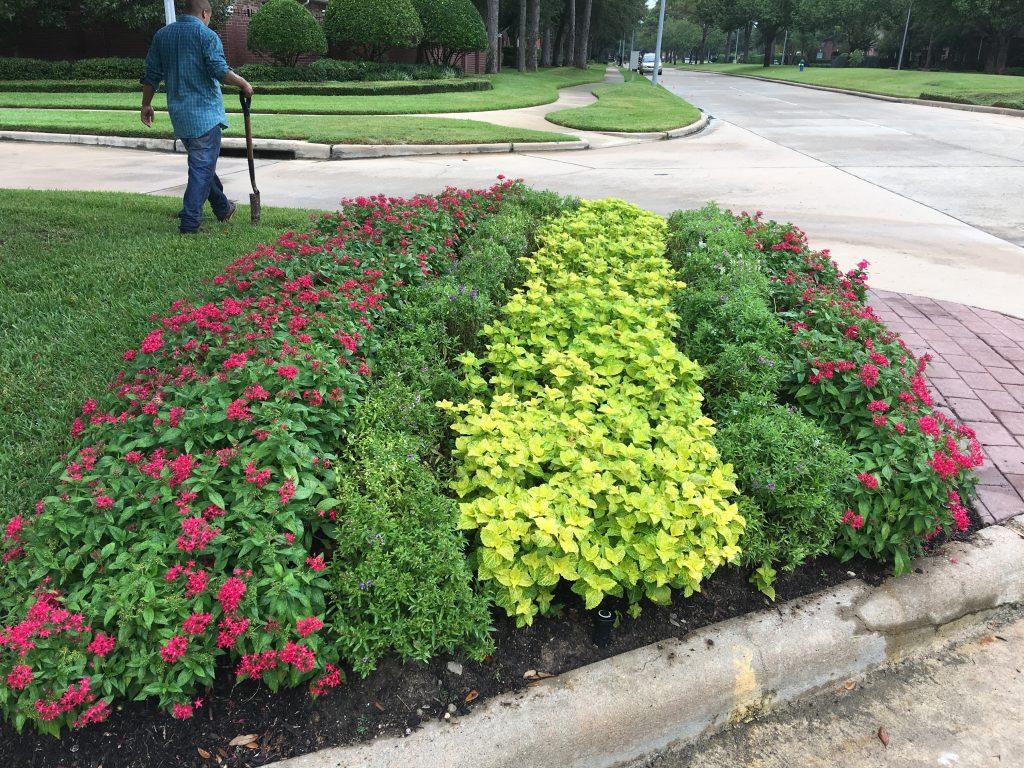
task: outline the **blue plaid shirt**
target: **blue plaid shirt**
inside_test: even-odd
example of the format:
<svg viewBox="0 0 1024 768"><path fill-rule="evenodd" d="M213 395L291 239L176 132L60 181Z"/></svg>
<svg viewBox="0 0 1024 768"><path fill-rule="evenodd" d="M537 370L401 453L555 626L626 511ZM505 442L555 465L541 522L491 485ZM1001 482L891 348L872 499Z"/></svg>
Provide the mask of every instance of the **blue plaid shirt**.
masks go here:
<svg viewBox="0 0 1024 768"><path fill-rule="evenodd" d="M187 139L203 136L219 124L223 128L229 128L224 108L220 83L230 70L220 38L197 17L185 15L177 21L160 29L155 35L145 61L146 71L140 82L159 90L161 81L166 81L168 110L175 134L178 138Z"/></svg>

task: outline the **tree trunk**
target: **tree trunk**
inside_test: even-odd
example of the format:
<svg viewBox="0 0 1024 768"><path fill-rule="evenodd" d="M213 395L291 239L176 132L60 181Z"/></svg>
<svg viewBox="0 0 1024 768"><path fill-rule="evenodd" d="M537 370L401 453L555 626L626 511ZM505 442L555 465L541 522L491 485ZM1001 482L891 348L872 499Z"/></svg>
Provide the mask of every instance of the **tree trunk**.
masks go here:
<svg viewBox="0 0 1024 768"><path fill-rule="evenodd" d="M537 42L540 35L540 0L529 0L528 9L529 22L528 23L526 58L527 71L536 72L538 67L538 55Z"/></svg>
<svg viewBox="0 0 1024 768"><path fill-rule="evenodd" d="M554 30L548 25L544 30L542 46L542 50L541 67L552 67L553 44Z"/></svg>
<svg viewBox="0 0 1024 768"><path fill-rule="evenodd" d="M702 25L702 36L698 51L697 63L704 63L706 45L710 27L710 24L706 23Z"/></svg>
<svg viewBox="0 0 1024 768"><path fill-rule="evenodd" d="M589 47L590 25L593 0L585 0L583 11L578 18L579 28L577 35L577 51L576 66L581 69L586 69L589 56Z"/></svg>
<svg viewBox="0 0 1024 768"><path fill-rule="evenodd" d="M570 66L574 65L576 60L576 28L577 24L576 13L576 0L569 0L567 25L568 24L565 65Z"/></svg>
<svg viewBox="0 0 1024 768"><path fill-rule="evenodd" d="M1007 70L1007 64L1009 49L1011 41L1011 35L1003 33L997 36L996 42L997 52L995 58L995 64L994 71L998 74L1005 74Z"/></svg>
<svg viewBox="0 0 1024 768"><path fill-rule="evenodd" d="M500 46L499 21L499 0L487 0L486 17L486 22L488 42L486 72L493 74L499 72L501 51Z"/></svg>
<svg viewBox="0 0 1024 768"><path fill-rule="evenodd" d="M527 25L527 0L520 0L518 34L517 59L517 68L519 72L526 72L526 47Z"/></svg>
<svg viewBox="0 0 1024 768"><path fill-rule="evenodd" d="M771 66L773 61L774 43L776 35L775 30L766 29L762 31L762 35L764 42L764 50L763 67L767 68Z"/></svg>
<svg viewBox="0 0 1024 768"><path fill-rule="evenodd" d="M934 45L934 35L930 35L926 53L925 63L923 68L926 70L930 69L932 64Z"/></svg>
<svg viewBox="0 0 1024 768"><path fill-rule="evenodd" d="M744 32L744 42L743 63L748 62L750 51L750 41L752 33L752 22L748 22Z"/></svg>

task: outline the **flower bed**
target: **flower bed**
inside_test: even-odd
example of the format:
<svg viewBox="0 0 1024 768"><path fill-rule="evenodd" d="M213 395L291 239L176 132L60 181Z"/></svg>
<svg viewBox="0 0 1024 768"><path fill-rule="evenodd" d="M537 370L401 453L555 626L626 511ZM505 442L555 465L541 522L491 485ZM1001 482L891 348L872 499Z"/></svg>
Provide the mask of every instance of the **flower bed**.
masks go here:
<svg viewBox="0 0 1024 768"><path fill-rule="evenodd" d="M866 307L863 269L843 274L796 229L711 208L662 219L618 201L575 203L505 182L481 192L449 190L435 197L357 199L231 264L211 287L216 300L197 306L179 300L133 350L107 393L87 401L72 427L78 446L54 468L55 491L4 524L0 549L0 711L19 730L28 723L47 734L104 720L127 699L151 699L180 720L214 699L218 717L177 735L250 728L275 758L365 735L368 714L391 729L518 685L540 658L552 673L594 660L588 612L598 606L620 612L617 652L763 605L745 578L770 595L803 595L884 559L902 571L927 542L968 524L964 503L980 453L972 435L935 411L918 362ZM289 716L331 715L326 734L274 741L279 700ZM302 685L316 698L353 673L373 676L352 686L362 700L315 704L295 693L262 693ZM137 706L103 728L134 733L133 722L155 728ZM82 759L113 764L119 760L95 745ZM235 682L261 714L233 699Z"/></svg>
<svg viewBox="0 0 1024 768"><path fill-rule="evenodd" d="M704 280L711 288L703 295L683 294L684 314L694 319L681 336L681 345L698 359L714 359L709 390L712 413L722 413L728 424L722 453L735 460L755 458L767 426L758 414L763 406L773 407L781 418L769 429L778 432L777 451L740 474L744 513L759 518L789 552L763 548L766 567L754 580L766 587L775 573L768 563L781 561L786 568L830 548L846 560L856 555L891 561L900 574L931 538L970 526L965 500L974 483L971 471L982 463L981 448L971 431L936 410L923 376L928 357L918 360L866 305L866 262L844 275L824 252L812 252L803 233L792 226L762 221L760 215L734 217L713 207L675 216L672 221L674 261L683 275ZM795 514L806 523L816 517L813 535L779 540L778 529L791 529ZM786 482L763 481L765 467L788 471ZM779 405L801 415L784 417ZM753 501L760 505L755 516L749 512Z"/></svg>
<svg viewBox="0 0 1024 768"><path fill-rule="evenodd" d="M115 698L157 697L177 718L188 718L201 703L192 692L211 683L220 657L237 658L236 676L262 680L273 688L308 682L315 695L341 682L340 662L367 671L389 649L414 659L457 647L479 654L486 651L487 605L474 593L447 500L440 493L436 477L411 449L415 441L380 420L381 398L368 384L389 326L418 289L452 267L461 237L501 208L513 185L506 183L484 192L448 191L437 197L350 200L339 215L322 214L304 233L291 232L235 262L215 279L218 300L198 307L178 300L140 344L124 353L125 366L105 395L86 401L71 430L80 443L54 471L59 480L54 493L5 524L2 611L8 618L0 633L0 706L18 729L29 721L49 733L105 719Z"/></svg>

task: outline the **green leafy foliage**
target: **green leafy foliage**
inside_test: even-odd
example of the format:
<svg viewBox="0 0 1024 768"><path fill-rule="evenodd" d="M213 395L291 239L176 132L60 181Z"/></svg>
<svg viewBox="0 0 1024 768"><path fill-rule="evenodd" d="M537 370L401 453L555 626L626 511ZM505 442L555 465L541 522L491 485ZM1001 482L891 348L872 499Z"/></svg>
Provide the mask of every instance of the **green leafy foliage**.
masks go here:
<svg viewBox="0 0 1024 768"><path fill-rule="evenodd" d="M469 399L461 405L439 404L456 414L456 491L461 499L461 526L477 533L476 572L500 605L522 625L553 609L554 589L564 579L591 609L609 595L627 598L636 611L643 596L664 604L675 587L690 595L720 565L738 558L743 521L730 497L736 492L731 468L721 463L711 440L713 423L701 414L700 369L671 342L676 319L669 309L673 293L680 288L664 255L664 221L620 201L586 202L541 230L539 250L524 263L529 279L505 306L502 319L484 328L486 356L464 355Z"/></svg>
<svg viewBox="0 0 1024 768"><path fill-rule="evenodd" d="M747 525L742 542L744 563L753 568L764 567L792 570L803 562L830 552L841 522L845 489L853 471L853 462L842 443L793 407L744 398L735 403L733 411L722 416L715 442L724 459L735 466L742 494L738 505ZM756 577L765 580L764 572Z"/></svg>
<svg viewBox="0 0 1024 768"><path fill-rule="evenodd" d="M423 34L421 44L427 57L438 63L453 65L461 55L468 52L485 50L487 46L487 35L482 18L471 0L412 0L423 27Z"/></svg>
<svg viewBox="0 0 1024 768"><path fill-rule="evenodd" d="M423 28L418 15L410 0L330 0L325 14L324 27L329 40L339 45L350 46L361 52L362 56L373 61L380 61L385 51L391 47L406 47L417 46L423 35Z"/></svg>
<svg viewBox="0 0 1024 768"><path fill-rule="evenodd" d="M247 30L247 42L250 50L268 55L280 65L293 66L300 55L313 53L322 54L327 53L327 43L323 28L307 7L293 0L267 0L250 19Z"/></svg>
<svg viewBox="0 0 1024 768"><path fill-rule="evenodd" d="M52 471L54 491L6 521L0 541L0 709L19 729L28 722L49 733L104 720L116 699L154 697L181 719L192 716L195 688L211 684L218 663L234 662L237 677L261 680L273 689L309 682L314 695L340 684L343 659L364 672L389 649L412 659L459 647L477 656L486 645L487 604L472 591L453 502L441 495L424 442L444 430L433 408L404 408L416 395L386 375L373 378L381 345L408 346L386 338L388 323L415 292L458 261L458 244L483 219L498 212L516 186L508 183L480 192L452 190L406 200L379 197L345 201L341 213L318 215L302 232L289 232L235 261L213 280L215 300L197 306L179 299L140 343L123 354L124 366L105 396L85 401L71 431L75 447Z"/></svg>
<svg viewBox="0 0 1024 768"><path fill-rule="evenodd" d="M111 57L84 59L75 61L51 61L27 58L7 57L0 57L0 80L11 80L15 81L55 79L59 80L118 79L131 79L137 81L145 69L144 60L139 58L119 58Z"/></svg>

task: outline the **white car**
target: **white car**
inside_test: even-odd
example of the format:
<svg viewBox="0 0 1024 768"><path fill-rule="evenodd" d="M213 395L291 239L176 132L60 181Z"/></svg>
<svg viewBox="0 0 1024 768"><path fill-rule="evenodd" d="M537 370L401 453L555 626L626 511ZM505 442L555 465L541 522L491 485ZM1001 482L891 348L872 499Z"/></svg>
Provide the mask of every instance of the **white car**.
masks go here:
<svg viewBox="0 0 1024 768"><path fill-rule="evenodd" d="M641 74L650 72L653 73L655 65L655 54L649 53L644 55L640 67ZM659 75L663 74L663 62L659 61L657 67Z"/></svg>

